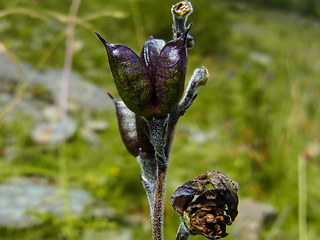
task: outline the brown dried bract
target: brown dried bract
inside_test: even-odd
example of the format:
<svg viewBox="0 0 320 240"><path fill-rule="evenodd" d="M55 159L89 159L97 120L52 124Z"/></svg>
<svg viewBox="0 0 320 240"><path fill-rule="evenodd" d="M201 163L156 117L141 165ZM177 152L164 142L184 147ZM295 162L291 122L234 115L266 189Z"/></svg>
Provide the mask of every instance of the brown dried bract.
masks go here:
<svg viewBox="0 0 320 240"><path fill-rule="evenodd" d="M238 195L237 197L238 184L219 171L214 171L205 173L179 187L171 198L171 203L173 207L183 218L191 233L193 234L202 235L210 239L219 239L228 235L226 232L226 226L232 224L238 213L237 206L238 208ZM206 189L209 183L214 189Z"/></svg>
<svg viewBox="0 0 320 240"><path fill-rule="evenodd" d="M173 6L172 9L173 12L178 15L183 16L191 12L192 11L192 7L190 2L188 1L182 1L178 3Z"/></svg>

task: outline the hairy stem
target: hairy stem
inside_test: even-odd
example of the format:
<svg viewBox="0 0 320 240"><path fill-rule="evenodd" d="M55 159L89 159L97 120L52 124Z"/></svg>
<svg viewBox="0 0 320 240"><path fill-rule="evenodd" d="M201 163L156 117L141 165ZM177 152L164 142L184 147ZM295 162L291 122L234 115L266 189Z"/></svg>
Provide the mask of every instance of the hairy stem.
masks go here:
<svg viewBox="0 0 320 240"><path fill-rule="evenodd" d="M186 89L186 92L183 98L180 103L175 109L175 110L170 113L170 118L169 116L166 138L165 154L168 158L170 152L174 133L176 124L177 124L180 117L183 116L187 109L191 106L197 95L197 91L198 87L206 85L207 79L208 81L209 74L208 70L204 67L202 67L194 70L194 72L190 80Z"/></svg>
<svg viewBox="0 0 320 240"><path fill-rule="evenodd" d="M192 13L193 9L191 4L190 2L186 0L187 1L182 1L172 6L171 13L172 11L173 21L172 29L173 33L173 37L176 38L180 37L186 30L187 29L186 24L188 16ZM188 34L187 39L187 46L188 48L192 48L194 44L194 40L193 37Z"/></svg>
<svg viewBox="0 0 320 240"><path fill-rule="evenodd" d="M139 156L137 159L142 168L141 180L147 194L150 207L153 239L156 240L163 240L163 226L164 212L165 192L167 172L169 158L175 127L179 119L192 104L196 96L196 91L199 86L205 85L208 77L208 72L206 68L202 67L195 70L193 75L188 85L185 96L179 105L169 114L164 118L153 117L145 120L148 122L150 141L153 146L155 153L155 158L149 159ZM172 6L173 24L172 26L174 38L177 38L186 31L186 23L188 16L192 11L192 7L189 1L182 1ZM181 222L176 239L179 240L187 240L189 236L188 228ZM187 47L193 47L193 37L188 34Z"/></svg>
<svg viewBox="0 0 320 240"><path fill-rule="evenodd" d="M157 177L157 166L155 157L148 157L138 156L137 159L139 164L140 164L142 171L140 177L141 180L144 188L146 192L150 209L150 217L151 221L153 220L153 216L155 200L156 185Z"/></svg>
<svg viewBox="0 0 320 240"><path fill-rule="evenodd" d="M166 138L165 138L167 130L167 127L169 116L168 116L164 118L159 118L153 117L149 119L146 119L147 122L149 127L150 135L150 141L154 148L156 154L160 155L163 159L164 157L164 150L166 143Z"/></svg>
<svg viewBox="0 0 320 240"><path fill-rule="evenodd" d="M167 169L167 165L165 162L168 160L162 159L159 155L157 160L158 164L158 173L156 186L155 197L154 210L153 214L152 225L153 239L156 240L162 240L163 238L163 225L164 211L165 193L166 181Z"/></svg>
<svg viewBox="0 0 320 240"><path fill-rule="evenodd" d="M154 148L157 167L157 172L156 185L154 197L153 213L151 215L153 238L155 240L163 240L163 228L164 206L165 194L166 178L168 162L168 159L165 154L166 137L167 131L167 127L169 116L168 116L164 118L155 118L147 119L148 124L150 133L150 141Z"/></svg>
<svg viewBox="0 0 320 240"><path fill-rule="evenodd" d="M153 238L155 240L162 240L164 210L165 191L167 170L169 159L169 155L171 148L175 127L179 119L192 104L196 96L196 92L199 86L202 86L206 84L209 74L206 68L202 67L195 70L191 78L187 87L186 93L181 102L166 118L159 119L157 118L152 118L147 120L150 133L150 143L154 146L157 169L157 174L154 197L148 197L150 203L154 207L150 207L151 215ZM184 227L180 225L179 231L176 239L187 239L189 235L184 225ZM143 183L148 195L148 194L152 194L147 185Z"/></svg>

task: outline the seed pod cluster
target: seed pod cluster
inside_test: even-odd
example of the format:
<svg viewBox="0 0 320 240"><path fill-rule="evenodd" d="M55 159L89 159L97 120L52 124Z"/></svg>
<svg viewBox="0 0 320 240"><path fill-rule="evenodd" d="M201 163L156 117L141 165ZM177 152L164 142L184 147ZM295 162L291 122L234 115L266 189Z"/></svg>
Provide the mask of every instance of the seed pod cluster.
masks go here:
<svg viewBox="0 0 320 240"><path fill-rule="evenodd" d="M237 206L238 208L238 195L237 197L238 184L219 171L214 171L205 173L179 187L171 196L171 203L174 209L177 211L184 221L186 226L188 226L190 233L197 235L202 235L209 239L219 239L228 235L226 232L226 226L232 224L238 213ZM214 189L207 189L206 187L209 183Z"/></svg>
<svg viewBox="0 0 320 240"><path fill-rule="evenodd" d="M119 94L126 106L133 112L140 116L148 117L164 117L176 107L182 96L184 90L184 86L187 64L187 36L191 27L191 23L185 33L179 37L165 44L163 40L151 38L144 45L140 57L135 52L125 45L121 44L114 44L106 41L96 32L97 35L106 48L109 61L109 65Z"/></svg>

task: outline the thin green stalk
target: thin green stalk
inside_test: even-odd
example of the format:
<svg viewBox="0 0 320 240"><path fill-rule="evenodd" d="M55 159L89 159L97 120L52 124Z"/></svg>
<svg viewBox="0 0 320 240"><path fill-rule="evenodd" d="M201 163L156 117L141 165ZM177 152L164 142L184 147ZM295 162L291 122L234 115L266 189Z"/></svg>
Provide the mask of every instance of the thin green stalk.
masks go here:
<svg viewBox="0 0 320 240"><path fill-rule="evenodd" d="M82 0L73 0L70 8L69 17L69 21L67 25L66 32L66 40L65 53L64 66L61 79L60 82L61 82L60 103L60 108L61 118L64 122L65 121L68 103L68 99L69 83L72 66L73 56L73 46L74 38L75 24L74 20L76 17L81 1Z"/></svg>
<svg viewBox="0 0 320 240"><path fill-rule="evenodd" d="M73 55L73 45L74 39L75 23L74 19L76 18L77 14L81 1L82 0L73 0L71 4L70 9L66 31L66 40L65 53L64 66L61 79L60 81L61 85L60 100L60 115L62 122L61 126L65 132L66 125L68 102L68 97L70 76L72 67ZM68 239L75 239L74 229L73 224L71 210L69 191L69 187L68 164L67 159L64 155L65 143L61 145L59 160L60 174L60 185L63 198L63 205L65 216L66 225L64 229Z"/></svg>
<svg viewBox="0 0 320 240"><path fill-rule="evenodd" d="M68 167L68 163L67 159L64 155L65 144L64 142L60 148L59 159L59 163L60 193L62 198L63 204L64 219L65 221L64 232L66 235L68 240L69 239L74 239L75 236L73 222L71 216L72 216L69 189L69 182Z"/></svg>
<svg viewBox="0 0 320 240"><path fill-rule="evenodd" d="M299 240L307 240L307 188L307 182L306 163L306 158L304 154L303 154L298 157L298 187L299 203L298 207L299 221Z"/></svg>
<svg viewBox="0 0 320 240"><path fill-rule="evenodd" d="M144 31L142 23L141 16L138 5L136 0L129 0L134 25L137 42L139 46L142 46L143 44L143 39Z"/></svg>
<svg viewBox="0 0 320 240"><path fill-rule="evenodd" d="M287 220L289 212L291 211L291 207L284 207L281 212L278 216L276 220L274 222L270 230L265 238L265 240L270 240L275 239L276 236L280 231L285 221Z"/></svg>

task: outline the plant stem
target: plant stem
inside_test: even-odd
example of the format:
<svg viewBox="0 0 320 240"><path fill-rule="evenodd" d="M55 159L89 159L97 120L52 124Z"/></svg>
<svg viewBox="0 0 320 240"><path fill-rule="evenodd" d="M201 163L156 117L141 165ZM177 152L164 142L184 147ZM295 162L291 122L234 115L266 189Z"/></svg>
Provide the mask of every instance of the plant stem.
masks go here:
<svg viewBox="0 0 320 240"><path fill-rule="evenodd" d="M307 159L305 154L301 154L298 158L298 179L299 205L298 210L299 214L299 240L303 240L307 239L307 192L306 167L306 163Z"/></svg>
<svg viewBox="0 0 320 240"><path fill-rule="evenodd" d="M147 194L151 212L151 217L153 237L154 240L162 240L164 211L166 179L169 158L175 127L179 119L192 104L196 96L197 88L206 84L209 74L206 68L202 67L195 70L190 80L186 90L186 93L181 102L166 118L156 118L146 119L149 127L150 137L150 141L154 148L155 152L155 159L151 160L153 163L156 162L156 168L154 165L150 165L151 162L141 157L137 157L142 169L141 179ZM176 239L184 240L187 239L189 235L184 225L184 227L180 225L179 231ZM157 171L156 179L152 178L153 171ZM149 176L146 175L149 171Z"/></svg>
<svg viewBox="0 0 320 240"><path fill-rule="evenodd" d="M176 108L175 110L170 113L170 117L169 117L167 130L166 139L165 153L168 158L170 152L174 133L176 124L177 124L180 117L183 116L187 109L191 106L197 95L196 91L197 91L198 87L206 85L209 76L209 72L208 71L205 67L201 67L194 70L193 74L190 80L186 89L186 92L183 98L180 103Z"/></svg>
<svg viewBox="0 0 320 240"><path fill-rule="evenodd" d="M68 18L68 22L66 30L66 41L65 52L64 65L62 75L60 82L60 103L59 101L60 107L60 116L63 122L65 122L67 113L68 102L68 98L69 84L71 72L73 57L73 46L74 38L75 24L74 20L76 17L81 1L82 0L73 0L71 4L70 10Z"/></svg>
<svg viewBox="0 0 320 240"><path fill-rule="evenodd" d="M137 157L139 163L142 169L141 180L147 195L150 206L153 240L163 240L163 226L164 212L165 192L167 173L169 158L175 127L179 119L191 105L196 96L196 91L199 86L205 85L209 75L207 69L203 67L195 70L187 88L186 93L181 102L173 111L164 118L153 117L148 119L145 119L148 124L149 130L150 141L153 146L155 153L155 158L146 158L142 156ZM183 1L176 4L172 7L173 23L173 30L174 38L177 38L186 31L186 23L188 16L192 11L191 3L187 1ZM189 232L182 220L177 236L176 240L187 240L189 236ZM193 37L188 35L187 47L193 47Z"/></svg>
<svg viewBox="0 0 320 240"><path fill-rule="evenodd" d="M155 199L156 184L157 176L157 166L155 157L148 157L138 156L137 159L138 162L141 167L142 171L140 177L141 180L144 188L146 192L150 209L150 218L152 222L154 209Z"/></svg>
<svg viewBox="0 0 320 240"><path fill-rule="evenodd" d="M159 156L157 160L158 164L158 173L156 186L155 195L154 209L152 222L153 238L155 240L162 240L163 238L163 223L164 213L165 191L166 182L167 168L167 164L164 162L168 160L163 159ZM158 163L161 162L163 163Z"/></svg>
<svg viewBox="0 0 320 240"><path fill-rule="evenodd" d="M173 5L171 10L173 18L173 24L172 26L173 36L175 39L181 36L186 30L187 29L186 24L188 16L192 13L193 9L191 4L189 1L185 0ZM188 34L187 39L187 46L188 48L192 48L194 44L194 40L193 37Z"/></svg>
<svg viewBox="0 0 320 240"><path fill-rule="evenodd" d="M169 116L163 118L155 118L147 119L148 124L150 133L150 141L154 148L157 168L157 172L156 185L154 197L153 213L151 215L153 238L155 240L163 240L163 225L164 209L165 195L166 177L167 173L168 159L165 154L165 150L167 129Z"/></svg>

